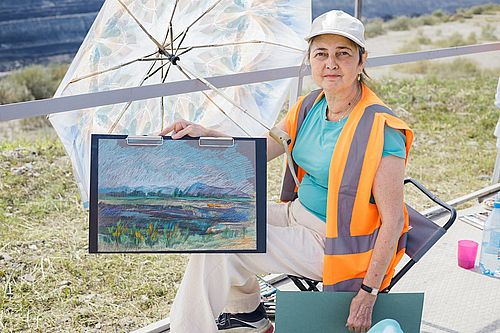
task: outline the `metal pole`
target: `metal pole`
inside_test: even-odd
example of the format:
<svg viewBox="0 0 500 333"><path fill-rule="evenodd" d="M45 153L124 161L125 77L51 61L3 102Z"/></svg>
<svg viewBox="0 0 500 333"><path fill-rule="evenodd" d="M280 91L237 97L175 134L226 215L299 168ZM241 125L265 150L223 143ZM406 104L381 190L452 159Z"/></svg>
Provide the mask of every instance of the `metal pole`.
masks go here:
<svg viewBox="0 0 500 333"><path fill-rule="evenodd" d="M362 10L362 0L355 0L355 5L354 16L360 20L361 20Z"/></svg>

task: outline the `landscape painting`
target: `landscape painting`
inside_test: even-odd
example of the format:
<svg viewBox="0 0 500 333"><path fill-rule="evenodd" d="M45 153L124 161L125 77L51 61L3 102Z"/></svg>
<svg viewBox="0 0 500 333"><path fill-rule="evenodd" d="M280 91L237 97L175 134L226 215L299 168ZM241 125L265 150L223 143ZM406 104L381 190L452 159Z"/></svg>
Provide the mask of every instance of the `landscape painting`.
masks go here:
<svg viewBox="0 0 500 333"><path fill-rule="evenodd" d="M265 162L258 159L256 139L235 140L234 145L221 147L200 147L198 139L173 140L167 139L161 144L152 146L128 145L124 136L108 135L94 135L92 140L90 232L90 252L261 252L265 250L265 189L258 189L257 174L258 164L265 166ZM265 169L263 175L265 181Z"/></svg>

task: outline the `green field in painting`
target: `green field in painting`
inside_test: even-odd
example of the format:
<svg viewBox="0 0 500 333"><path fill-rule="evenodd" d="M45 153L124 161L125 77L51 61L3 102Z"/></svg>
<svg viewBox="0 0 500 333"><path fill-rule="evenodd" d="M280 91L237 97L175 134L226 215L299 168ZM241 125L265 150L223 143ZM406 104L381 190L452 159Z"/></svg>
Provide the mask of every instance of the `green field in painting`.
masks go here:
<svg viewBox="0 0 500 333"><path fill-rule="evenodd" d="M188 197L178 198L150 197L111 197L100 195L98 209L99 214L98 239L98 250L106 252L165 251L224 250L256 250L255 200L246 198L229 199Z"/></svg>

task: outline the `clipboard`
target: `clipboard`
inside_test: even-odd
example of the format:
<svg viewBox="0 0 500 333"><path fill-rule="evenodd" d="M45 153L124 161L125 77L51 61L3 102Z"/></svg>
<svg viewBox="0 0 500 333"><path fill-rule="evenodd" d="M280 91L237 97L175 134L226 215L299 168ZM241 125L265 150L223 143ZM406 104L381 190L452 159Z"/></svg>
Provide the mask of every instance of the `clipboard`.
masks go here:
<svg viewBox="0 0 500 333"><path fill-rule="evenodd" d="M169 137L93 134L91 140L91 164L89 226L89 253L264 253L266 249L266 138L201 137L174 140Z"/></svg>
<svg viewBox="0 0 500 333"><path fill-rule="evenodd" d="M304 332L327 333L331 332L340 333L350 333L345 326L348 317L351 300L357 294L353 292L310 292L288 291L278 291L276 309L276 333L300 333ZM420 333L424 298L424 293L392 293L380 293L377 297L372 316L372 326L384 319L393 319L398 322L405 333Z"/></svg>

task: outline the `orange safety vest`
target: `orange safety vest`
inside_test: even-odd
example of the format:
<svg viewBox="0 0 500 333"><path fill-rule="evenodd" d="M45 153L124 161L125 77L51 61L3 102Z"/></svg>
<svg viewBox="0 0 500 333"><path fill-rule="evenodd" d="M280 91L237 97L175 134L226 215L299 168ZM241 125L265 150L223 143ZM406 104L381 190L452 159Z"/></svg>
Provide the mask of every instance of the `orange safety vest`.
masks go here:
<svg viewBox="0 0 500 333"><path fill-rule="evenodd" d="M326 218L326 234L323 279L323 291L358 291L367 271L381 222L380 216L372 195L372 186L382 155L384 143L384 124L403 131L406 137L406 164L413 139L413 133L406 123L395 116L367 86L363 85L361 99L351 113L339 137L332 156L329 172ZM292 149L299 129L307 113L317 101L323 97L323 92L317 90L300 99L287 115L286 122L286 129L291 138L290 149ZM409 220L406 205L404 205L404 227L394 254L379 289L384 290L390 283L396 266L405 252ZM297 197L297 189L287 167L284 178L281 196L282 201L291 201ZM293 163L300 182L306 172Z"/></svg>

